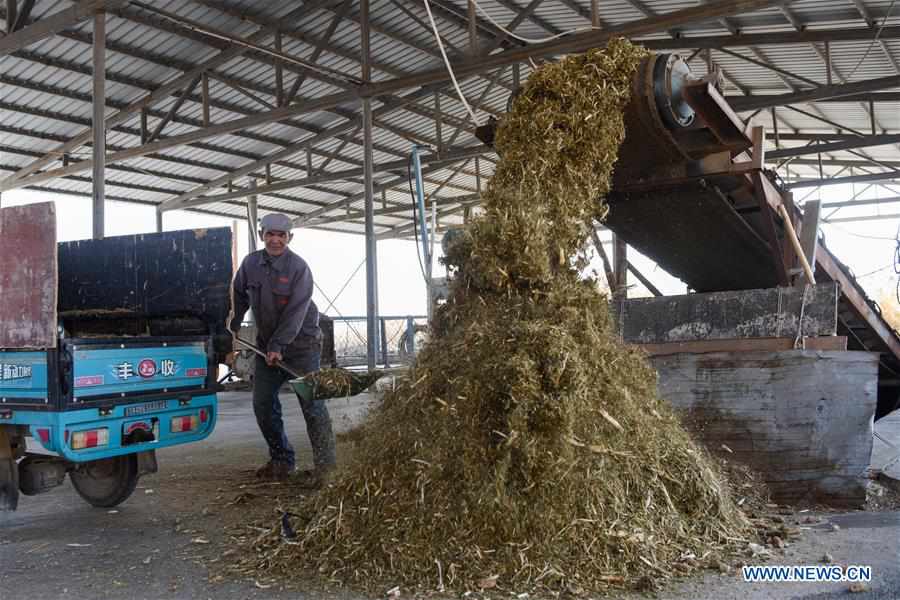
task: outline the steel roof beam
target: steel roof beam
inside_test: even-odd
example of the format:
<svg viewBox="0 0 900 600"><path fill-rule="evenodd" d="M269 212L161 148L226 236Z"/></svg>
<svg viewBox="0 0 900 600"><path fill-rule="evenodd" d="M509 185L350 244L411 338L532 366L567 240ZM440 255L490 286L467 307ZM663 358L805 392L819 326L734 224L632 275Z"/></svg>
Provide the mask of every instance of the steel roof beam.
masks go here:
<svg viewBox="0 0 900 600"><path fill-rule="evenodd" d="M106 118L106 127L110 128L129 119L131 115L152 105L188 84L196 77L201 75L204 71L218 67L249 50L245 47L239 46L233 46L220 52L198 65L192 70L173 78L152 92ZM86 130L79 135L74 137L70 143L56 148L42 158L21 169L12 176L0 183L6 186L11 185L14 180L23 178L35 172L54 161L55 157L73 150L87 142L91 137L91 130ZM269 29L262 28L247 37L248 41L256 41L272 34ZM117 6L107 6L108 10L113 11ZM298 13L299 9L295 9L292 13ZM117 2L118 5L125 2Z"/></svg>
<svg viewBox="0 0 900 600"><path fill-rule="evenodd" d="M758 0L739 0L735 1L721 1L706 5L672 12L665 15L650 17L601 31L591 31L573 35L557 40L506 51L489 56L482 56L474 60L463 61L452 67L458 78L532 58L557 54L583 51L606 42L616 36L630 36L657 32L700 20L707 20L778 5L785 2ZM393 90L394 86L404 87L430 84L448 79L444 68L402 78L361 86L360 93L364 95L376 95ZM324 209L319 209L294 222L300 225L329 211ZM330 209L340 208L344 203L336 202Z"/></svg>
<svg viewBox="0 0 900 600"><path fill-rule="evenodd" d="M114 10L127 3L128 0L83 0L75 5L33 22L29 25L0 38L0 57L4 56L55 34L82 21L92 17L97 11L106 10ZM28 17L24 10L22 14L17 17L15 24L20 26Z"/></svg>
<svg viewBox="0 0 900 600"><path fill-rule="evenodd" d="M357 118L326 129L309 138L287 146L283 149L238 168L231 173L215 180L206 185L197 187L163 203L163 210L172 210L177 209L179 205L220 186L235 178L248 174L265 166L309 148L322 140L351 131L361 125L361 117L357 116ZM420 90L400 100L397 104L383 106L373 112L375 117L380 116L403 105L403 100L410 100L427 95L430 91Z"/></svg>
<svg viewBox="0 0 900 600"><path fill-rule="evenodd" d="M874 102L878 103L887 102L900 102L900 92L871 92L867 93L857 94L827 98L822 98L815 101L818 103L841 103ZM725 96L726 100L734 107L734 104L739 104L744 101L744 96ZM760 94L757 89L757 97L766 98L770 94Z"/></svg>
<svg viewBox="0 0 900 600"><path fill-rule="evenodd" d="M787 104L784 108L802 115L832 126L839 131L847 131L854 135L861 137L865 137L867 135L855 129L824 117L822 111L818 110L818 115L803 110ZM813 108L817 108L817 106L813 104Z"/></svg>
<svg viewBox="0 0 900 600"><path fill-rule="evenodd" d="M459 203L453 202L457 206L447 207L442 210L437 211L437 221L440 221L441 218L453 215L463 211L466 207L476 206L481 203L480 194L477 198ZM392 239L401 237L407 235L415 229L416 223L411 223L392 227L378 235L378 240Z"/></svg>
<svg viewBox="0 0 900 600"><path fill-rule="evenodd" d="M531 0L527 6L520 8L511 22L506 25L505 30L512 32L527 18L532 18L535 10L541 5L544 0ZM503 32L501 37L496 38L485 46L481 51L482 54L489 54L499 47L507 40L515 38L508 33Z"/></svg>
<svg viewBox="0 0 900 600"><path fill-rule="evenodd" d="M338 89L350 89L355 85L360 84L360 80L352 75L320 65L311 64L304 59L271 48L261 43L262 39L271 38L273 45L277 44L281 29L261 28L268 33L257 40L244 39L209 25L195 21L187 17L135 0L131 0L131 6L121 8L117 14L126 19L169 31L164 25L157 22L147 22L144 15L133 9L137 7L157 18L161 17L165 24L172 24L179 30L171 32L178 35L187 36L207 45L224 49L230 46L244 47L248 49L247 56L268 67L280 65L284 69L290 69L305 75L314 74L322 81ZM298 15L296 9L281 19L287 21ZM304 10L309 10L309 6L304 6Z"/></svg>
<svg viewBox="0 0 900 600"><path fill-rule="evenodd" d="M383 123L379 123L379 126L398 135L406 137L410 137L412 134ZM319 128L313 128L308 125L291 121L289 124L300 128L304 128L311 131L316 132ZM240 89L240 85L226 77L217 77L217 78L222 79L226 84L231 85L239 89ZM389 148L377 147L381 151L391 153L399 156L399 153ZM233 108L232 106L225 109L240 113L247 114L247 111ZM190 99L197 102L202 102L202 98L197 99L191 96ZM346 112L342 111L336 111L342 116L347 116ZM352 164L357 161L345 159L348 162ZM189 68L194 69L194 65ZM297 11L294 11L290 14L293 14ZM427 142L431 140L422 140ZM305 8L309 9L309 5ZM284 145L283 141L280 145ZM134 54L140 54L139 52ZM120 12L121 17L121 11Z"/></svg>
<svg viewBox="0 0 900 600"><path fill-rule="evenodd" d="M233 16L238 16L243 19L267 27L282 27L283 23L274 23L270 20L256 16L249 16L235 9L223 6L218 2L210 0L197 0L197 2ZM385 30L380 33L435 57L441 56L437 49L425 48L404 36L400 38L392 37L394 34ZM316 48L320 40L312 40L306 35L296 30L284 29L282 34L293 37ZM351 51L342 49L332 44L328 44L328 51L348 59L358 61L358 53L355 49ZM406 76L410 73L382 64L372 61L372 67L383 72L396 76ZM430 117L429 113L416 102L406 109L422 116ZM467 122L445 114L444 119L457 127ZM475 107L492 114L491 108L477 103L469 103ZM458 100L456 96L442 88L439 93L448 97L454 101ZM351 111L333 111L342 116L349 119L354 117ZM341 12L339 7L323 7L339 16ZM379 127L386 128L385 123L376 123ZM189 36L190 32L184 33L180 31L176 33Z"/></svg>
<svg viewBox="0 0 900 600"><path fill-rule="evenodd" d="M296 29L285 28L284 23L266 18L261 16L248 14L242 10L224 5L220 2L213 0L195 0L195 2L214 9L226 14L240 18L256 24L271 27L280 27L283 35L296 39L315 48L319 40L306 32ZM359 51L355 48L346 48L330 42L327 47L328 52L348 60L359 61ZM371 64L373 69L396 77L408 75L408 73L390 65L373 60ZM407 39L397 41L437 58L442 57L437 49L424 48ZM331 8L330 11L336 14L340 12L340 8ZM445 96L452 97L451 93L444 90L440 90Z"/></svg>
<svg viewBox="0 0 900 600"><path fill-rule="evenodd" d="M281 181L267 185L259 186L255 189L257 194L267 194L273 192L304 187L311 185L344 180L361 176L365 172L363 167L339 171L325 172L299 179ZM439 155L433 154L422 156L422 164L441 164L444 168L450 162L466 159L493 151L492 148L482 146L476 148ZM247 190L238 190L227 193L200 197L174 205L163 203L163 210L172 210L178 208L212 203L230 199L239 198L247 195ZM405 170L408 164L408 159L403 159L385 163L373 165L373 173L379 173Z"/></svg>
<svg viewBox="0 0 900 600"><path fill-rule="evenodd" d="M735 97L730 100L732 107L737 111L748 111L792 104L815 102L825 99L832 99L900 86L900 75L891 76L843 84L823 85L817 88L784 94L746 97Z"/></svg>
<svg viewBox="0 0 900 600"><path fill-rule="evenodd" d="M890 221L900 219L900 214L884 214L880 215L874 215L853 217L831 218L823 221L827 224L834 223L868 222L873 221Z"/></svg>
<svg viewBox="0 0 900 600"><path fill-rule="evenodd" d="M227 204L234 206L237 211L236 213L226 213L196 208L186 209L190 212L194 212L219 217L231 219L245 217L245 204L228 202ZM28 188L37 191L59 194L69 196L86 197L90 197L90 193L67 190L45 186L35 186ZM156 202L115 195L116 196L107 195L107 199L122 202L152 206L157 206ZM347 234L357 234L357 232L332 227L320 226L316 226L315 229ZM288 214L299 214L295 211L278 209L270 209L273 210L281 210ZM388 227L384 225L377 225L380 227Z"/></svg>
<svg viewBox="0 0 900 600"><path fill-rule="evenodd" d="M807 28L801 31L761 33L743 33L736 35L686 36L675 39L663 39L641 40L639 37L635 40L650 50L668 50L719 49L727 47L739 47L793 44L799 44L811 42L871 41L873 33L870 29L864 28L828 29L809 29L815 22L807 23ZM879 39L900 39L900 26L886 26Z"/></svg>
<svg viewBox="0 0 900 600"><path fill-rule="evenodd" d="M427 32L429 36L433 36L434 34L430 24L426 22L423 18L416 14L399 0L389 0L410 19ZM441 40L446 50L449 50L448 54L462 54L461 49L445 36L441 36ZM435 2L431 2L431 6L432 13L436 13L443 16L441 10ZM416 6L422 6L417 1Z"/></svg>
<svg viewBox="0 0 900 600"><path fill-rule="evenodd" d="M180 92L177 99L172 105L167 113L159 122L154 130L150 135L143 143L147 143L159 138L165 128L177 114L186 99L194 90L201 80L202 76L198 76L192 82L188 84L187 88Z"/></svg>
<svg viewBox="0 0 900 600"><path fill-rule="evenodd" d="M107 166L107 170L147 176L195 185L207 183L206 179L185 175L168 173L152 169L131 167L126 165L117 164ZM148 158L211 170L228 171L230 167L205 163L200 161L170 157L159 155ZM45 134L38 132L25 131L0 125L0 132L5 132L45 139L52 139L56 141L66 141L65 136L55 136L49 137ZM0 146L0 153L16 154L33 158L41 156L41 153L12 147ZM321 203L299 199L295 197L270 192L269 197L287 201L308 203L319 206ZM309 185L308 188L318 192L338 196L351 196L346 192L342 192L319 186ZM174 194L181 193L176 190L168 190L159 193ZM108 185L119 186L118 182L107 179ZM123 148L118 146L107 146L108 149L118 149ZM18 167L11 167L5 170L15 171ZM66 176L79 181L76 176ZM81 179L89 181L86 177Z"/></svg>
<svg viewBox="0 0 900 600"><path fill-rule="evenodd" d="M173 210L180 204L188 202L203 193L218 186L212 185L199 187L183 194L164 203L163 210ZM238 177L251 171L266 166L268 158L242 167L233 173L231 177ZM299 151L306 147L307 142L301 142L284 150L271 155L273 161L280 156L286 156L295 151ZM336 130L347 129L356 126L359 120L358 116L350 122L337 126ZM495 84L500 74L498 71L490 80L489 84L482 96L483 98L489 89ZM389 105L377 110L376 114L392 111L396 108ZM421 95L424 90L420 91L400 100L402 106L410 97ZM455 139L462 128L458 126L452 139ZM209 5L218 6L216 2L202 2ZM379 126L385 126L380 121Z"/></svg>
<svg viewBox="0 0 900 600"><path fill-rule="evenodd" d="M822 52L814 42L811 46L827 70L827 84L832 86L832 74L836 76L842 84L848 83L847 79L833 63L830 54L830 43L825 44L829 50L828 54ZM870 116L872 124L872 135L875 135L875 130L876 120L874 110L874 105L870 102L868 106L864 103L860 103L863 110L867 111L871 110ZM819 106L813 105L813 109L821 115L823 114ZM792 21L792 24L799 30L803 29ZM803 112L794 107L787 107L794 111ZM859 133L849 128L848 127L852 133ZM894 69L900 75L900 70ZM878 163L873 158L873 163ZM822 120L827 122L827 118Z"/></svg>
<svg viewBox="0 0 900 600"><path fill-rule="evenodd" d="M878 20L873 16L871 12L862 0L852 0L854 5L869 27L874 30L879 26ZM889 48L880 35L877 42L882 52L885 56L896 72L900 73L900 67Z"/></svg>
<svg viewBox="0 0 900 600"><path fill-rule="evenodd" d="M335 13L328 27L316 43L313 51L308 60L313 63L317 62L329 43L341 21L345 18L346 14L350 7L351 0L344 0L337 13ZM292 86L284 100L283 104L290 104L299 91L307 76L305 73L298 74Z"/></svg>
<svg viewBox="0 0 900 600"><path fill-rule="evenodd" d="M426 198L425 203L425 208L429 210L433 201L436 204L467 202L478 201L481 194L475 193L463 196L449 197L442 197L431 199ZM349 220L362 218L364 215L363 211L354 209L348 213L341 215L319 219L316 223L319 225L341 222ZM389 208L376 209L374 212L375 216L391 216L411 212L411 204L402 205Z"/></svg>
<svg viewBox="0 0 900 600"><path fill-rule="evenodd" d="M90 102L90 95L40 86L28 85L28 83L0 75L0 83L6 83L74 99ZM258 166L276 161L260 159L259 155L207 144L198 145L194 143L197 147L227 155L241 157L260 162ZM240 132L235 135L278 146L295 147L280 139L247 132ZM339 135L335 136L335 129L320 130L318 134L302 143L303 147L310 147L314 143L332 137L347 139ZM342 156L334 152L319 150L314 150L315 154L331 160L339 160L349 164L360 165L360 161ZM293 151L277 153L278 163L292 169L304 171L306 167L282 161L281 158L297 153ZM81 120L60 114L47 114L49 118L62 119L68 122L90 125L90 120ZM178 117L173 121L198 127L202 126L202 121ZM36 114L31 109L6 103L1 106L10 110ZM140 130L128 130L120 125L113 130L140 137ZM383 152L403 157L403 153L378 145L375 148ZM247 173L224 175L218 185L223 185L236 177ZM167 113L149 111L150 114L163 119ZM77 172L78 168L73 164L63 168L71 172ZM107 105L114 107L125 105L107 100ZM244 109L235 108L232 110L247 113ZM122 148L120 152L125 152L129 149Z"/></svg>
<svg viewBox="0 0 900 600"><path fill-rule="evenodd" d="M0 109L7 110L71 124L86 125L90 123L90 119L83 118L61 113L0 101ZM260 155L252 152L220 147L212 144L201 142L196 142L187 145L191 147L206 150L214 153L253 160L258 159ZM140 138L140 129L119 126L110 130ZM153 153L146 156L160 160L182 160L178 157L170 157ZM283 162L279 165L303 172L303 167L291 163ZM229 171L229 167L212 166L212 162L208 168ZM119 149L126 150L126 146L118 146ZM1 78L0 83L4 83Z"/></svg>
<svg viewBox="0 0 900 600"><path fill-rule="evenodd" d="M317 209L305 215L294 220L295 227L306 226L310 223L314 223L318 218L323 216L333 210L349 207L352 203L363 198L364 193L358 193L347 199L332 203L328 206ZM405 172L402 176L394 178L388 181L375 186L374 193L380 193L385 190L388 190L401 184L407 185L409 180L408 176ZM446 163L436 163L422 168L422 174L425 175L446 168Z"/></svg>
<svg viewBox="0 0 900 600"><path fill-rule="evenodd" d="M200 42L210 44L210 40L199 35L187 28L169 22L159 23L142 15L138 16L131 11L120 11L120 16L133 18L145 25L158 28L164 31L192 39L196 39ZM433 144L432 140L419 138L414 134L382 122L375 122L379 127L402 137L406 137ZM217 78L238 89L242 87L253 87L252 82L242 82L216 73ZM284 23L264 20L248 19L265 28L281 28ZM425 116L430 116L427 110L414 103L406 107L410 112ZM339 116L346 118L356 118L355 112L342 109L335 108L330 110ZM294 120L285 122L287 124L315 132L320 130ZM459 126L466 122L451 115L445 115L444 119L453 126ZM255 90L274 96L277 92L256 84ZM376 146L379 151L400 155L396 152L382 147ZM322 2L305 6L309 10L318 9ZM213 2L202 2L220 10L225 10ZM315 73L303 73L317 79L323 79ZM137 52L133 54L146 60L150 59ZM179 68L192 68L191 64ZM264 59L260 61L268 65L268 61ZM161 64L168 65L166 61L162 59ZM227 10L227 14L232 14L233 10ZM242 19L247 19L246 15L240 15ZM251 52L248 56L255 57ZM398 70L393 71L406 74ZM340 13L339 8L334 10ZM488 110L482 106L482 110ZM329 47L330 52L333 47ZM357 58L354 54L352 58Z"/></svg>
<svg viewBox="0 0 900 600"><path fill-rule="evenodd" d="M425 47L417 41L400 32L394 31L387 27L383 27L372 24L371 30L403 44L411 48L436 58L441 59L441 54L437 48ZM224 6L219 2L212 0L195 0L199 3L227 14L233 15L257 24L270 24L271 20L254 16L249 16L233 9ZM329 50L340 56L359 62L359 53L356 49L342 52L337 48L330 45ZM407 76L407 73L372 62L372 67L395 76ZM315 7L337 14L340 10L340 6L335 3L328 3L324 5ZM284 29L282 33L289 36L296 37L298 32L294 30ZM350 15L348 21L352 22L359 26L359 15ZM450 93L441 91L446 95L454 100L457 98ZM282 28L284 23L280 21L272 26ZM192 32L177 32L190 38ZM300 40L308 44L315 44L309 40L307 35L307 39ZM487 107L479 106L480 109L489 111ZM316 78L315 74L309 75Z"/></svg>
<svg viewBox="0 0 900 600"><path fill-rule="evenodd" d="M703 19L714 19L726 15L765 8L783 3L785 0L721 0L713 4L676 11L661 16L644 19L599 32L591 31L546 43L510 50L475 60L462 61L453 68L459 78L533 57L580 51L605 42L617 35L629 36L650 33ZM442 83L450 79L444 68L404 77L362 85L358 91L350 90L328 95L258 114L213 125L109 156L109 164L172 147L240 131L251 127L284 120L303 113L329 109L363 96L377 96L432 83ZM26 183L24 179L0 181L0 191L38 183L54 177L77 172L65 170L78 167L82 170L91 166L80 163L66 168L51 170L36 176ZM130 105L139 109L143 104L143 100ZM35 162L22 172L33 172ZM120 112L106 120L116 122ZM44 164L51 162L54 156L51 152ZM60 153L72 148L59 148Z"/></svg>
<svg viewBox="0 0 900 600"><path fill-rule="evenodd" d="M105 184L108 187L114 187L157 194L163 196L175 192L170 188L131 183L106 179ZM92 177L74 175L63 178L70 181L76 181L90 185L92 184ZM38 153L31 152L19 151L11 152L4 147L3 151L12 154L17 154L25 156L33 156ZM17 168L12 165L0 165L0 170L13 171ZM92 196L92 192L87 195Z"/></svg>
<svg viewBox="0 0 900 600"><path fill-rule="evenodd" d="M670 29L687 24L717 19L724 16L759 10L786 3L787 0L720 0L706 5L683 9L660 15L630 22L604 30L576 33L556 40L509 50L474 60L463 60L452 66L457 78L467 77L499 67L533 58L581 52L606 43L614 37L636 37ZM449 78L444 67L408 76L361 85L359 93L363 96L375 96L401 89L445 81Z"/></svg>
<svg viewBox="0 0 900 600"><path fill-rule="evenodd" d="M819 83L810 79L796 74L776 66L772 64L771 59L759 60L751 58L721 47L718 51L730 56L737 58L787 77L815 86L819 86Z"/></svg>
<svg viewBox="0 0 900 600"><path fill-rule="evenodd" d="M900 203L900 196L896 196L886 198L874 199L852 200L848 201L828 202L822 203L821 208L840 208L847 207L870 206L875 205Z"/></svg>
<svg viewBox="0 0 900 600"><path fill-rule="evenodd" d="M900 134L883 134L872 136L863 136L847 140L829 143L825 143L795 148L786 148L766 152L766 160L770 159L774 160L788 157L830 152L891 144L900 143Z"/></svg>
<svg viewBox="0 0 900 600"><path fill-rule="evenodd" d="M874 173L863 175L856 175L844 177L804 180L793 182L786 187L791 189L835 185L850 183L870 182L881 181L896 180L900 179L900 170L878 173Z"/></svg>
<svg viewBox="0 0 900 600"><path fill-rule="evenodd" d="M823 158L821 164L826 167L853 167L861 169L871 168L872 164L869 159L861 160L833 158ZM790 162L791 166L806 166L815 167L820 163L817 159L807 159L797 158ZM877 163L887 168L894 169L900 169L900 160L882 160Z"/></svg>
<svg viewBox="0 0 900 600"><path fill-rule="evenodd" d="M17 0L6 0L6 9L5 20L6 24L4 33L7 34L14 32L16 28L15 26L18 16L18 9Z"/></svg>
<svg viewBox="0 0 900 600"><path fill-rule="evenodd" d="M25 0L22 5L21 9L14 20L8 23L9 33L20 30L29 19L32 10L36 0ZM15 7L16 0L8 0L8 5L11 4Z"/></svg>
<svg viewBox="0 0 900 600"><path fill-rule="evenodd" d="M356 95L349 91L330 95L289 107L284 107L213 125L126 150L108 155L107 164L111 164L161 151L167 149L220 136L239 132L246 129L269 123L281 121L293 115L321 110L354 100ZM0 192L38 183L52 178L66 175L92 168L92 161L84 161L67 167L45 171L22 179L8 178L0 182ZM76 144L70 144L61 148L58 152L69 152ZM53 161L61 155L51 153ZM81 136L72 139L81 141Z"/></svg>
<svg viewBox="0 0 900 600"><path fill-rule="evenodd" d="M89 67L52 57L44 56L31 51L18 51L13 55L19 58L90 76L91 71ZM158 84L121 74L108 72L106 79L149 91L156 90ZM242 86L250 86L264 94L271 94L272 91L262 86L212 72L213 77L251 96ZM434 143L429 138L419 138L414 134L403 129L377 120L379 127L396 135L420 140L425 143ZM251 114L244 107L228 102L212 100L210 105L237 114ZM293 119L284 121L286 125L316 133L322 131L321 127ZM286 145L290 141L275 138L263 139L261 135L259 140L276 145ZM458 127L467 123L445 114L444 119L452 126ZM208 126L208 122L201 121L196 122L185 119L175 119L175 121L198 126ZM206 106L202 96L188 95L187 100ZM115 103L107 99L108 104L117 108L126 107L125 103ZM194 65L175 65L182 70L192 69ZM392 153L391 149L380 146L375 147L380 151ZM409 110L425 115L424 109L420 110L410 107ZM339 116L346 117L347 111L337 111ZM158 57L151 62L161 61L157 64L167 65ZM117 45L116 52L123 52L123 46ZM42 90L55 95L58 92L48 89ZM111 49L115 44L108 43L106 48ZM6 80L15 85L15 80ZM156 112L150 111L150 114L155 116ZM27 87L27 81L21 84ZM255 101L262 101L254 96ZM86 102L91 99L85 97ZM150 60L149 56L143 59Z"/></svg>
<svg viewBox="0 0 900 600"><path fill-rule="evenodd" d="M36 90L52 95L90 103L90 95L43 85L34 84L4 75L0 75L0 83ZM284 140L250 132L241 132L236 135L275 146L281 146L287 144ZM252 153L205 144L202 148L223 154L247 158L259 156ZM47 113L48 117L67 122L88 125L90 120L83 120L60 113ZM45 114L40 111L36 112L30 107L20 106L9 103L3 103L4 107L10 110L32 114ZM202 126L202 121L183 117L175 116L172 121L196 127ZM130 129L123 126L115 126L111 130L123 132L140 138L140 131L136 129ZM150 110L148 114L160 119L164 118L165 112ZM126 104L114 101L107 98L107 106L117 108ZM281 164L293 169L304 170L301 165L285 162ZM323 156L329 156L326 151L315 151ZM244 109L239 109L245 114L254 114Z"/></svg>

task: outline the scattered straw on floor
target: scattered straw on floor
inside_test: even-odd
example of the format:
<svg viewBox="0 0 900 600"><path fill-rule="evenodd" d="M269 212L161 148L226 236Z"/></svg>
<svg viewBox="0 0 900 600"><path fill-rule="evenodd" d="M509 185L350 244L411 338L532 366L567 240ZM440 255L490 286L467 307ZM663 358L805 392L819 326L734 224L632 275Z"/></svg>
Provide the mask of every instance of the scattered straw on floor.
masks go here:
<svg viewBox="0 0 900 600"><path fill-rule="evenodd" d="M641 586L712 563L736 544L746 544L747 523L736 508L716 464L693 442L655 390L655 374L639 354L616 340L606 298L598 293L596 282L579 278L587 222L605 215L603 199L624 133L622 112L629 99L629 83L646 51L617 39L606 48L544 66L532 74L497 134L500 162L483 198L484 214L473 221L448 251L447 264L454 272L448 303L435 315L432 336L407 380L387 396L363 435L356 457L319 495L292 508L297 540L288 546L276 531L260 539L241 567L288 579L309 578L384 592L399 585L401 590L596 590Z"/></svg>

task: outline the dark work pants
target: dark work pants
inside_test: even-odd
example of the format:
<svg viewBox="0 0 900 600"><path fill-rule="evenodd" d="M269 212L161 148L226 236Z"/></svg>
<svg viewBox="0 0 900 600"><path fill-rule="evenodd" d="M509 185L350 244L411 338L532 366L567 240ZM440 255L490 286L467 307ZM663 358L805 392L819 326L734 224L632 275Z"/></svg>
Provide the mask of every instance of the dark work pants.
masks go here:
<svg viewBox="0 0 900 600"><path fill-rule="evenodd" d="M285 463L293 467L295 463L295 452L285 434L282 416L282 409L278 394L280 387L293 376L277 367L269 367L261 356L256 356L253 390L253 406L258 425L269 447L270 458L274 462ZM314 467L332 467L336 463L335 440L331 420L324 400L315 400L309 401L299 400L313 452ZM292 356L287 359L287 365L302 374L318 371L320 364L320 349L316 347L298 356Z"/></svg>

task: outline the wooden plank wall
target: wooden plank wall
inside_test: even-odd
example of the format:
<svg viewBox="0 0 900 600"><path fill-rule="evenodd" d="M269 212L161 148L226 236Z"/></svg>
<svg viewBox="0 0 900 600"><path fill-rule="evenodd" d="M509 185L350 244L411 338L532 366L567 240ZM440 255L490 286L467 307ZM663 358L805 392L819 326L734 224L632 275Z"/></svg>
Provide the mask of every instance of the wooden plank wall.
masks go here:
<svg viewBox="0 0 900 600"><path fill-rule="evenodd" d="M0 209L0 348L56 348L57 330L56 312L57 306L57 256L55 207L53 203L48 202Z"/></svg>
<svg viewBox="0 0 900 600"><path fill-rule="evenodd" d="M865 476L872 452L873 420L876 405L878 355L869 352L793 350L777 352L750 352L665 355L649 359L659 372L659 393L680 412L687 427L716 454L724 444L734 452L727 457L749 465L761 473L769 486L774 500L783 503L811 502L843 507L863 505L868 480Z"/></svg>

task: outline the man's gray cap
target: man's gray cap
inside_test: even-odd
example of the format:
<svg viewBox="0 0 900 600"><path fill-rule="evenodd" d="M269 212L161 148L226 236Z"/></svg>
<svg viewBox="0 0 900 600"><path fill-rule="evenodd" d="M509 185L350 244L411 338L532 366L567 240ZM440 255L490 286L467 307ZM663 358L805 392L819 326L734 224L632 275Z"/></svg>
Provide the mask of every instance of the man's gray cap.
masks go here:
<svg viewBox="0 0 900 600"><path fill-rule="evenodd" d="M290 233L293 226L291 219L286 215L279 213L271 213L264 216L260 222L260 228L262 235L269 231L279 231L287 233Z"/></svg>

